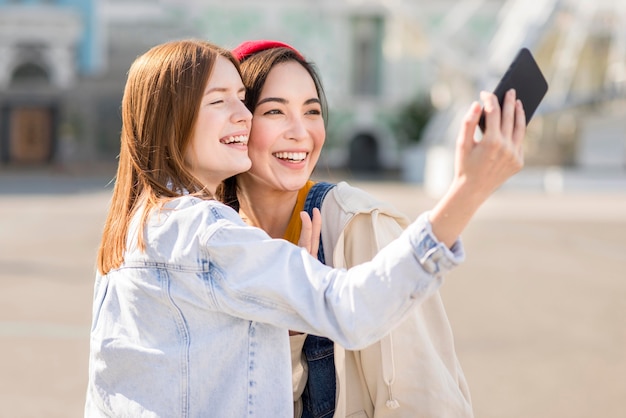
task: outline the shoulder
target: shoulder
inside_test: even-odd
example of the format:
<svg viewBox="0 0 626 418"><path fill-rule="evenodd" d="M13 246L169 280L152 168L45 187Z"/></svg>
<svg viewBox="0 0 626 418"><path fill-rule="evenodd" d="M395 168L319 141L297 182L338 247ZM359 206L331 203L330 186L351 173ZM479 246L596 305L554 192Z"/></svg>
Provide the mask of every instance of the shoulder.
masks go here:
<svg viewBox="0 0 626 418"><path fill-rule="evenodd" d="M322 236L324 240L324 251L331 250L330 243L336 243L343 233L355 239L358 235L362 240L366 233L374 232L378 234L388 231L396 235L410 224L409 219L392 205L382 201L364 190L352 186L345 182L339 182L326 196L321 208L322 222Z"/></svg>
<svg viewBox="0 0 626 418"><path fill-rule="evenodd" d="M352 186L346 182L339 182L336 187L329 192L325 201L337 209L354 215L359 214L368 214L375 211L380 214L384 214L396 218L403 223L408 220L405 215L396 209L392 204L383 201L375 197L362 189Z"/></svg>
<svg viewBox="0 0 626 418"><path fill-rule="evenodd" d="M338 202L347 207L359 208L366 210L376 209L386 204L362 189L353 186L345 182L338 182L335 192Z"/></svg>
<svg viewBox="0 0 626 418"><path fill-rule="evenodd" d="M230 241L240 239L252 239L256 240L267 238L258 228L253 228L246 225L237 212L230 207L216 200L207 200L187 195L170 200L156 213L150 219L149 229L152 236L159 237L166 234L171 240L179 242L193 242L197 240L204 244L208 242L217 240Z"/></svg>
<svg viewBox="0 0 626 418"><path fill-rule="evenodd" d="M238 213L230 207L216 200L209 200L187 195L172 200L166 203L160 212L160 217L171 217L177 219L178 221L183 220L187 223L206 223L211 224L221 220L238 224L244 224Z"/></svg>

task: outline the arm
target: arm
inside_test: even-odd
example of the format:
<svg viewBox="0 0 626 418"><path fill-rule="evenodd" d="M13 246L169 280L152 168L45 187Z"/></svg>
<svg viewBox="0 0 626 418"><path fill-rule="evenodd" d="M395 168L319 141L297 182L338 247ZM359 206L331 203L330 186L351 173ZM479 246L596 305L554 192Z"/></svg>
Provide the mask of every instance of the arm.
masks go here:
<svg viewBox="0 0 626 418"><path fill-rule="evenodd" d="M212 277L206 286L218 309L234 316L267 323L289 329L326 336L347 348L353 349L366 346L380 339L416 306L435 292L440 285L444 274L459 262L433 235L450 248L482 202L503 182L521 168L521 141L525 128L523 112L518 104L516 112L514 97L509 94L505 101L503 123L500 127L499 108L494 95L484 93L487 124L485 136L481 142L475 143L472 136L480 115L479 104L474 104L468 114L459 140L456 175L450 192L430 214L430 223L423 215L406 229L398 239L388 245L370 261L346 271L328 269L302 249L281 240L272 240L260 230L245 226L233 210L229 220L218 221L207 229L203 243L211 259Z"/></svg>
<svg viewBox="0 0 626 418"><path fill-rule="evenodd" d="M271 324L288 329L326 336L346 347L355 348L366 346L381 338L413 308L440 286L443 273L455 266L459 260L448 258L439 247L422 257L421 249L433 240L425 217L418 219L397 239L372 260L348 270L334 270L321 264L304 250L282 240L272 240L261 230L249 227L236 219L234 211L230 220L224 219L211 225L205 238L205 245L211 261L211 280L207 281L208 291L217 309L233 316ZM437 274L423 274L423 264L430 261L437 265Z"/></svg>

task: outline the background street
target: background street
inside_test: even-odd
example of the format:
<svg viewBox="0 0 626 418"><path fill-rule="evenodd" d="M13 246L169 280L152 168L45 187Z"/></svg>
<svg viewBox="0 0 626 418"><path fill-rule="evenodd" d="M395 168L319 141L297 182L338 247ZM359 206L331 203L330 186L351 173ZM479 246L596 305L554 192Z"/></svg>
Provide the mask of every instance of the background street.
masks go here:
<svg viewBox="0 0 626 418"><path fill-rule="evenodd" d="M467 253L467 262L447 277L442 293L456 338L457 350L471 389L477 418L561 417L626 417L626 188L576 190L562 194L547 194L533 187L503 187L483 206L463 237ZM114 174L110 169L95 167L90 173L0 171L0 417L81 417L87 376L88 342L96 251L112 188L106 185ZM391 180L379 181L350 180L350 182L395 205L413 218L435 202L418 187ZM346 177L328 175L323 179L337 181Z"/></svg>

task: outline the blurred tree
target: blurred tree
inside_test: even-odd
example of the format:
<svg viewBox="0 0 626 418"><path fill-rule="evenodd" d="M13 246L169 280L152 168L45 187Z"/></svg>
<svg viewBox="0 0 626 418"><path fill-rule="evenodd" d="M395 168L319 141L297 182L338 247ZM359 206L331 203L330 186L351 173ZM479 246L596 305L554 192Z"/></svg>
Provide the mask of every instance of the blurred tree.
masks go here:
<svg viewBox="0 0 626 418"><path fill-rule="evenodd" d="M391 125L394 132L398 139L404 143L413 144L419 143L422 138L422 134L424 129L434 112L434 108L428 96L417 95L412 100L400 107L396 115L392 118Z"/></svg>

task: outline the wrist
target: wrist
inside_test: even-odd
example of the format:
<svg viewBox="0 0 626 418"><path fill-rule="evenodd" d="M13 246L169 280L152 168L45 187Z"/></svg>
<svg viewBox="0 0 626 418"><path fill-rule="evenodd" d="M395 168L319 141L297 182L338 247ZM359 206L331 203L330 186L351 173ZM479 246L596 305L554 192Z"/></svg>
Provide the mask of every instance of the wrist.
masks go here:
<svg viewBox="0 0 626 418"><path fill-rule="evenodd" d="M431 221L433 232L438 239L449 247L455 242L478 209L486 199L486 195L485 191L475 187L462 177L455 177L452 183L445 194L430 212L429 219Z"/></svg>

